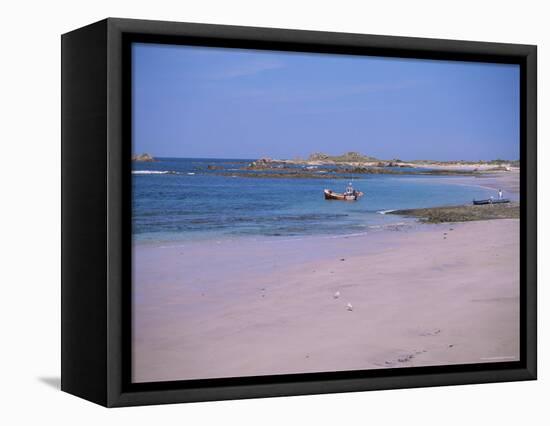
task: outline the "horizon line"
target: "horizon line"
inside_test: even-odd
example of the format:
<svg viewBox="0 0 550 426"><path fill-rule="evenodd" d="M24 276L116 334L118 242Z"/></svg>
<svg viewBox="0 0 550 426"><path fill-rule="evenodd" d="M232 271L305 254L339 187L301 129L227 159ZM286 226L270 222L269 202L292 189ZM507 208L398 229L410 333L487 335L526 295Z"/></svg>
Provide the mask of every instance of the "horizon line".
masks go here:
<svg viewBox="0 0 550 426"><path fill-rule="evenodd" d="M310 160L307 158L297 156L293 157L280 157L278 158L266 156L242 157L222 157L196 156L188 157L160 155L159 156L153 155L147 152L143 152L141 153L133 153L131 157L148 154L155 159L203 159L214 160L218 159L229 160L249 160L256 161L262 159L269 159L273 161L324 161L322 160ZM513 162L520 161L520 158L514 159L499 158L470 160L466 159L459 159L445 160L430 158L404 159L397 157L389 159L374 157L370 158L374 158L368 162L383 161L393 161L410 162L421 161L444 162L489 162L496 161ZM343 154L329 155L333 157L345 155L346 153ZM353 161L342 161L345 162L355 162ZM367 155L360 154L366 157Z"/></svg>

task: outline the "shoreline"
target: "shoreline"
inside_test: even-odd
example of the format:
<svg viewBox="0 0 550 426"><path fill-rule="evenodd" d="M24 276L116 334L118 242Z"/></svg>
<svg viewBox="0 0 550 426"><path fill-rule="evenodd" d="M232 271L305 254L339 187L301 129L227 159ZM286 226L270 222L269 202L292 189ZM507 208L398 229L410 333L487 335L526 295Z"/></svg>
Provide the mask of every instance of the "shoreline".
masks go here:
<svg viewBox="0 0 550 426"><path fill-rule="evenodd" d="M495 190L504 189L507 198L511 199L514 207L518 207L519 193L519 172L501 172L482 177L441 177L447 184L478 187ZM212 234L212 235L187 238L182 237L166 240L159 240L144 238L134 239L134 243L142 245L170 245L208 240L213 241L238 239L271 238L275 239L286 238L290 239L322 237L322 234L284 235L276 236L260 235ZM410 213L417 211L431 211L446 210L452 207L464 207L468 205L441 205L429 207L421 207L405 209L393 209L376 211L380 215L396 215L396 222L384 224L366 225L364 233L377 232L386 228L391 229L400 226L410 226L415 223L411 218L421 218L422 214L418 216ZM495 215L487 214L484 218L477 214L470 215L466 214L465 221L518 217L514 215ZM344 238L353 234L342 233L325 236L327 238ZM448 220L442 222L461 222L453 215L447 215ZM470 210L474 211L477 209L467 206ZM426 223L421 220L416 223ZM484 180L479 182L480 178Z"/></svg>
<svg viewBox="0 0 550 426"><path fill-rule="evenodd" d="M519 219L505 219L433 224L410 220L405 224L353 235L337 235L289 237L259 237L153 243L133 242L133 382L263 375L512 361L519 359ZM488 186L519 196L519 173L507 174L487 180ZM459 178L458 184L476 184L477 177Z"/></svg>

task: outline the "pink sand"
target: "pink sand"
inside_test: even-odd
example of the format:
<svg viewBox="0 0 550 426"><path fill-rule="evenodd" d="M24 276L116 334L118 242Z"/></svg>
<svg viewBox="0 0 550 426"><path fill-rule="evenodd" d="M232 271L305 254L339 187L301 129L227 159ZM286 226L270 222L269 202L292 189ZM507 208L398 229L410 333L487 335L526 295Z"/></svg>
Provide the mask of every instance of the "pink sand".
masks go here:
<svg viewBox="0 0 550 426"><path fill-rule="evenodd" d="M311 237L299 239L245 239L163 245L139 244L134 247L134 291L133 380L137 382L259 375L506 361L519 360L519 220L510 219L445 225L422 225L403 231L385 231L347 238Z"/></svg>

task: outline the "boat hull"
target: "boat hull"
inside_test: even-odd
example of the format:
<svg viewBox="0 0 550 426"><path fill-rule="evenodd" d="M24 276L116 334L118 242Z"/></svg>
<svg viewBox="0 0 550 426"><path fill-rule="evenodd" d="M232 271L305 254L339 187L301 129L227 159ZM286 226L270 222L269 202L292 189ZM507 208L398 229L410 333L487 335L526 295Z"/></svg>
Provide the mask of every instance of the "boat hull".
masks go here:
<svg viewBox="0 0 550 426"><path fill-rule="evenodd" d="M351 201L355 201L360 197L364 194L362 192L358 192L354 195L349 195L338 193L333 192L332 190L326 189L324 191L324 196L325 200L330 200Z"/></svg>
<svg viewBox="0 0 550 426"><path fill-rule="evenodd" d="M495 204L499 204L510 203L510 200L508 199L486 199L484 200L473 200L473 205L482 205Z"/></svg>

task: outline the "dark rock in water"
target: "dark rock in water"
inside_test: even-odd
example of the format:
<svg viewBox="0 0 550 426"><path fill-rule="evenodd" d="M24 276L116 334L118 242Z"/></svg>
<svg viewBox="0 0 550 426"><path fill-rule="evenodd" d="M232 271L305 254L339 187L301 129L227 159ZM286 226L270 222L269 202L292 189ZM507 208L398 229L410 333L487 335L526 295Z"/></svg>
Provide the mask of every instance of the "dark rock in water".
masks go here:
<svg viewBox="0 0 550 426"><path fill-rule="evenodd" d="M155 160L150 154L146 153L141 153L143 154L136 155L132 157L132 161L141 162L154 162Z"/></svg>
<svg viewBox="0 0 550 426"><path fill-rule="evenodd" d="M387 166L387 163L377 163L381 167L359 166L345 167L337 161L332 162L339 166L335 168L323 168L317 165L302 166L298 168L292 165L289 166L284 160L280 160L261 159L251 163L240 169L247 172L236 171L231 174L221 172L220 174L228 176L236 174L241 177L254 178L267 178L271 179L278 178L294 178L327 179L328 176L332 179L349 179L350 174L372 175L376 174L393 175L439 175L443 176L466 175L475 175L475 173L465 170L397 170L399 165L391 166Z"/></svg>
<svg viewBox="0 0 550 426"><path fill-rule="evenodd" d="M223 167L214 165L208 165L207 168L209 170L218 170L223 169Z"/></svg>
<svg viewBox="0 0 550 426"><path fill-rule="evenodd" d="M503 219L512 219L519 218L519 203L511 203L507 204L485 205L468 205L450 206L426 208L389 211L388 214L400 215L407 217L417 217L421 222L430 223L443 223L462 222L482 220Z"/></svg>

